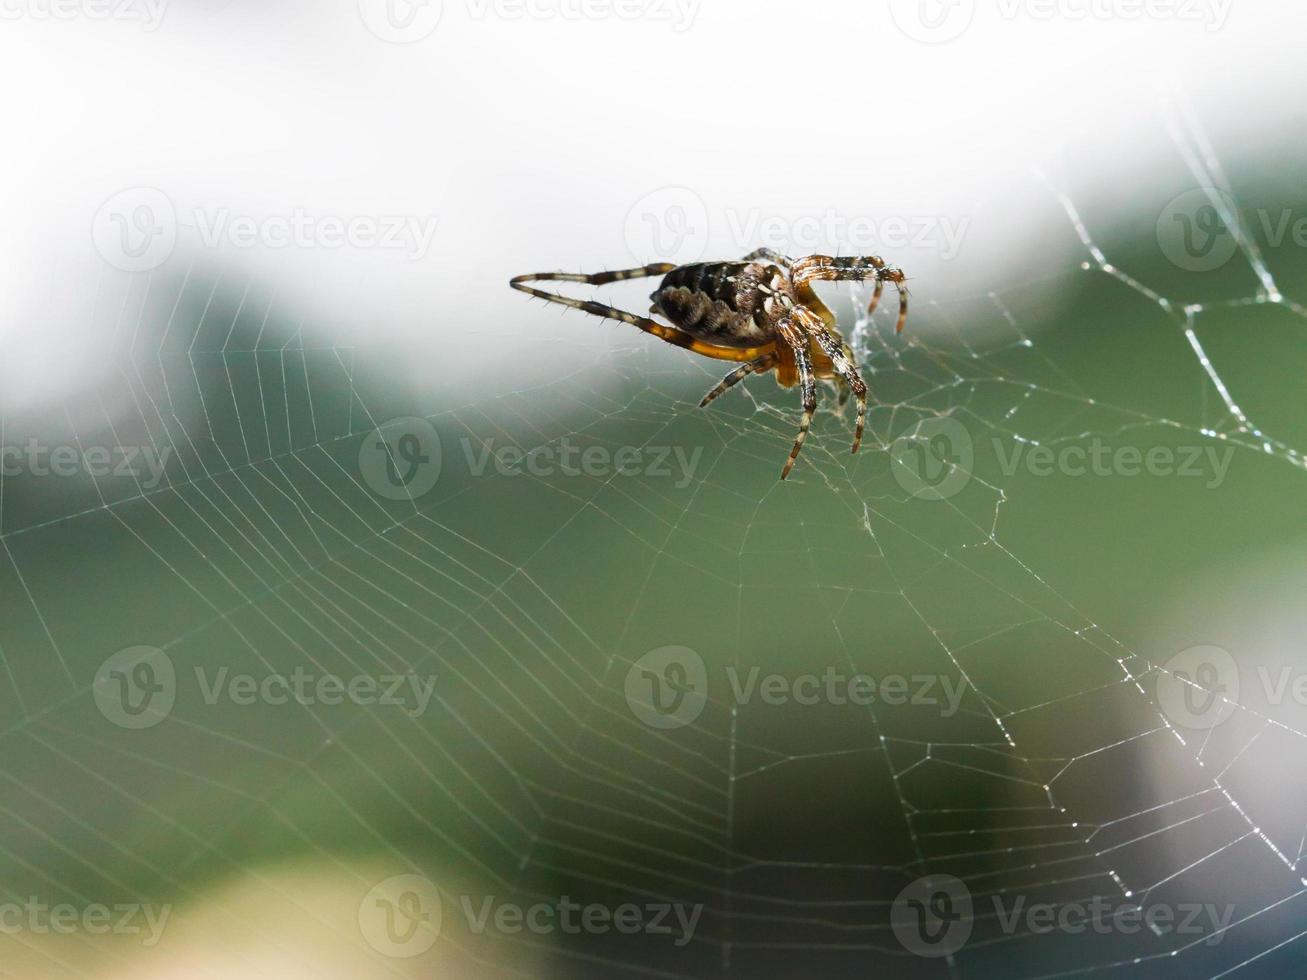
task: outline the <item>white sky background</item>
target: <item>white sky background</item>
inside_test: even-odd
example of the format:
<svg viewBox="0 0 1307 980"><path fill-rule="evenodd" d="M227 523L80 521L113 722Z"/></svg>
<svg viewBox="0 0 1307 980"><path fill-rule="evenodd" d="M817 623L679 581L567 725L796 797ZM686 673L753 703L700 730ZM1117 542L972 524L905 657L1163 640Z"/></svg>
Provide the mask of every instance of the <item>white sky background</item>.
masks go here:
<svg viewBox="0 0 1307 980"><path fill-rule="evenodd" d="M862 252L850 234L792 223L833 213L884 233L887 220L952 220L955 229L980 203L1000 200L1065 139L1090 132L1116 173L1138 152L1130 134L1151 126L1156 93L1184 78L1204 117L1231 112L1275 126L1305 90L1297 43L1307 32L1307 7L1292 0L909 0L867 4L826 0L448 0L416 9L419 28L435 8L441 17L427 36L403 45L380 39L364 22L385 16L385 0L45 0L0 0L0 72L7 151L1 157L0 332L8 387L47 395L76 381L60 365L59 350L84 343L91 303L119 303L124 276L99 255L91 229L99 208L127 188L157 188L176 207L178 239L164 271L182 272L190 261L264 276L313 323L319 316L356 317L378 339L413 331L434 339L457 336L464 322L508 336L538 326L539 309L505 287L510 274L549 269L588 271L652 262L645 219L631 211L660 187L686 187L707 211L706 225L673 192L670 214L693 233L681 258L730 257L761 243L768 228L816 232L821 250ZM205 242L203 232L242 218L256 225L298 211L315 218L399 217L411 227L399 249L311 242L284 247ZM1031 260L1064 265L1040 240L947 264L945 233L939 229L925 248L884 244L875 250L910 270L918 297L970 290ZM1014 241L1021 244L1022 203L1009 215ZM416 244L435 222L429 248Z"/></svg>

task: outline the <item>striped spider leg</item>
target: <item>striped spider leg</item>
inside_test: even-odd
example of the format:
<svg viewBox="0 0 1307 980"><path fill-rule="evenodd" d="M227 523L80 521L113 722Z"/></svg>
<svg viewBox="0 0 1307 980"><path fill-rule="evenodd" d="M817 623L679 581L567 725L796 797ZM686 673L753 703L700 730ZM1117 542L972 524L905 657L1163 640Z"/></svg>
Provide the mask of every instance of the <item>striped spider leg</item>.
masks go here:
<svg viewBox="0 0 1307 980"><path fill-rule="evenodd" d="M900 296L900 309L895 331L900 334L907 319L909 294L904 284L906 277L902 270L888 266L880 256L871 256L840 258L818 255L812 255L799 260L792 267L791 274L796 286L807 282L824 280L845 281L858 281L875 280L875 288L867 312L868 316L874 313L880 302L886 281L895 284Z"/></svg>

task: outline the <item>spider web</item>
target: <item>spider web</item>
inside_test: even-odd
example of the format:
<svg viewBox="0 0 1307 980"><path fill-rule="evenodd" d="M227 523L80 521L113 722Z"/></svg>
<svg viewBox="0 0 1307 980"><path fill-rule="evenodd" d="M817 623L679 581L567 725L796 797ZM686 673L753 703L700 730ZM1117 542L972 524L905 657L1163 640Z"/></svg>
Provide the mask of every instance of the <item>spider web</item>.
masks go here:
<svg viewBox="0 0 1307 980"><path fill-rule="evenodd" d="M1178 104L1166 112L1179 189L1205 187L1240 250L1227 278L1130 274L1131 238L1112 245L1064 174L1038 174L1050 235L1067 237L1076 266L943 300L922 284L906 335L863 318L853 336L875 396L863 453L848 456L849 416L822 411L790 483L775 481L798 421L791 395L755 378L700 413L695 405L719 368L574 316L522 354L558 369L536 385L487 393L459 380L459 352L441 351L439 390L410 391L391 351L371 349L358 325L308 324L259 279L200 267L102 281L94 301L105 341L84 356L114 366L94 392L65 403L58 425L6 413L5 444L41 438L171 451L165 481L0 482L5 727L3 893L11 901L174 901L247 976L314 966L308 934L356 949L373 975L432 975L432 961L378 958L357 932L355 906L382 877L413 872L435 881L446 901L439 965L472 975L851 976L882 969L904 976L1273 976L1303 962L1305 732L1296 719L1245 698L1225 724L1197 734L1172 723L1155 693L1169 657L1211 633L1144 627L1160 594L1129 604L1128 541L1081 552L1097 531L1127 536L1171 506L1200 538L1245 502L1232 490L1155 485L1136 496L1081 479L1070 486L1003 473L983 447L1064 447L1096 437L1151 445L1230 445L1265 493L1296 497L1304 463L1292 417L1251 380L1263 358L1246 338L1255 323L1286 361L1298 354L1306 314L1222 196L1235 188L1194 115ZM195 665L255 673L436 674L432 709L416 718L384 707L207 706L189 684L162 725L136 732L105 724L90 683L107 655L142 642L165 650L184 679ZM664 936L473 934L459 922L458 894L533 902L671 902L704 907L693 941L673 947ZM721 672L933 675L962 686L956 714L929 704L736 704ZM693 474L470 474L463 449L558 446L702 449ZM412 502L379 499L358 469L360 445L379 424L403 416L425 416L440 434L447 454L436 488ZM1221 926L1198 934L1005 927L994 900L1075 907L1099 896L1121 911L1156 904L1231 907ZM697 650L713 679L703 714L669 731L642 724L625 699L627 673L648 651L672 644ZM976 909L966 944L939 960L913 955L891 928L895 897L923 875L962 880ZM890 457L898 437L935 418L960 422L979 448L964 488L946 499L916 499L896 477ZM91 955L123 970L194 936L184 925L152 951L78 933L60 945L20 934L4 940L33 973L88 976ZM331 874L342 905L320 904L311 883L280 870L293 859Z"/></svg>

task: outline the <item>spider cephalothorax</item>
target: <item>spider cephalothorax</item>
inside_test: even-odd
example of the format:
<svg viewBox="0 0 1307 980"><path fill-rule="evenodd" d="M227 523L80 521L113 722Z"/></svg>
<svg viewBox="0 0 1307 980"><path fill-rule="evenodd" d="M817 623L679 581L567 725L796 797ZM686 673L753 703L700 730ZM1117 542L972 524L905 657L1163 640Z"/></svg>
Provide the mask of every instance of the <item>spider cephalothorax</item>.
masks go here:
<svg viewBox="0 0 1307 980"><path fill-rule="evenodd" d="M513 288L593 314L629 323L668 342L720 360L743 362L704 397L701 408L750 374L775 370L778 383L785 387L800 386L804 413L800 429L780 477L785 480L795 463L808 432L816 406L816 380L835 380L841 387L841 403L852 392L858 407L852 452L859 450L865 424L867 389L859 373L853 353L837 329L835 317L816 295L810 284L823 280L876 281L868 313L875 311L887 281L895 284L901 297L896 331L902 331L909 304L904 274L875 256L842 258L818 255L792 259L763 248L736 262L699 263L686 265L660 264L596 274L543 273L518 276L511 280ZM662 275L664 279L651 296L651 312L667 319L672 326L593 301L584 301L542 291L526 284L535 281L565 281L598 284Z"/></svg>

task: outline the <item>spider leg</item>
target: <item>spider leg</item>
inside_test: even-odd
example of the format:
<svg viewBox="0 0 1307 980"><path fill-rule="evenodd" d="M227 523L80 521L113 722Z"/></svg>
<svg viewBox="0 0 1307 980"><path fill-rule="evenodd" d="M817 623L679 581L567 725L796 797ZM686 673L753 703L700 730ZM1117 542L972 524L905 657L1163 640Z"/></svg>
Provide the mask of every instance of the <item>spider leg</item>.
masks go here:
<svg viewBox="0 0 1307 980"><path fill-rule="evenodd" d="M849 347L831 333L817 316L805 310L797 311L794 320L815 340L832 364L837 373L856 398L857 410L854 440L850 451L855 454L860 447L864 432L868 390L856 367L855 360Z"/></svg>
<svg viewBox="0 0 1307 980"><path fill-rule="evenodd" d="M515 277L509 282L513 288L531 295L603 318L616 320L630 324L671 344L715 359L740 362L755 360L770 350L771 344L750 348L734 348L715 345L698 339L689 334L646 317L627 312L595 301L586 301L544 291L526 284L537 281L562 281L602 284L620 280L664 274L677 267L668 263L626 270L618 270L590 275L562 273L527 274Z"/></svg>
<svg viewBox="0 0 1307 980"><path fill-rule="evenodd" d="M775 355L765 355L757 360L744 363L738 368L728 374L712 389L707 393L701 401L699 407L705 407L722 394L752 373L769 370L776 363Z"/></svg>
<svg viewBox="0 0 1307 980"><path fill-rule="evenodd" d="M751 262L761 259L774 263L787 270L792 267L794 260L769 248L763 247L756 250L743 257L743 262Z"/></svg>
<svg viewBox="0 0 1307 980"><path fill-rule="evenodd" d="M867 309L867 316L870 317L876 310L881 300L884 290L884 280L877 278L873 294Z"/></svg>
<svg viewBox="0 0 1307 980"><path fill-rule="evenodd" d="M902 285L907 279L902 270L890 267L878 256L838 258L821 255L811 255L796 261L791 270L792 281L797 289L813 281L863 281L875 278L877 285L868 313L874 311L883 291L883 282L894 282L900 297L900 309L895 331L900 334L906 321L908 310L908 290Z"/></svg>
<svg viewBox="0 0 1307 980"><path fill-rule="evenodd" d="M806 336L787 318L779 323L777 327L778 332L791 349L798 369L804 413L798 433L787 461L781 473L782 481L787 478L795 463L808 433L816 408L816 398L815 381Z"/></svg>
<svg viewBox="0 0 1307 980"><path fill-rule="evenodd" d="M545 273L519 276L511 280L511 284L530 281L560 281L577 282L598 285L619 281L665 275L678 267L673 263L658 263L630 269L616 270L593 274Z"/></svg>
<svg viewBox="0 0 1307 980"><path fill-rule="evenodd" d="M901 285L897 286L900 300L900 310L895 329L896 333L901 333L904 327L908 314L908 306L909 294L908 290Z"/></svg>

